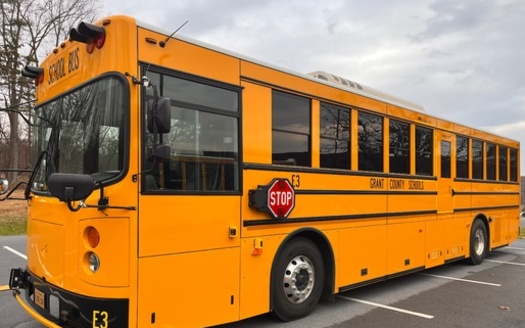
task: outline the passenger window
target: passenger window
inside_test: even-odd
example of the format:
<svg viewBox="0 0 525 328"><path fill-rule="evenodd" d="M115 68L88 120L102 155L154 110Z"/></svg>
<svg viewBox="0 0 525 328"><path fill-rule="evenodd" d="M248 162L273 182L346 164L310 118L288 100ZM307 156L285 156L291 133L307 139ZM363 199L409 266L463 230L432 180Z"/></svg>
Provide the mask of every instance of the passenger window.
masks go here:
<svg viewBox="0 0 525 328"><path fill-rule="evenodd" d="M410 174L410 126L408 123L392 120L390 120L389 129L390 130L389 135L390 136L389 143L390 147L389 152L390 163L389 164L391 173L397 173Z"/></svg>
<svg viewBox="0 0 525 328"><path fill-rule="evenodd" d="M499 146L499 180L502 181L507 181L507 171L508 157L507 152L508 148L507 147Z"/></svg>
<svg viewBox="0 0 525 328"><path fill-rule="evenodd" d="M483 154L483 142L478 140L473 140L472 143L472 178L475 179L483 179L483 163L484 159Z"/></svg>
<svg viewBox="0 0 525 328"><path fill-rule="evenodd" d="M320 166L324 168L331 168L350 169L350 164L350 116L349 109L328 104L321 103L320 114Z"/></svg>
<svg viewBox="0 0 525 328"><path fill-rule="evenodd" d="M468 178L469 172L468 160L469 156L468 147L469 143L469 139L461 136L456 136L456 177L461 178Z"/></svg>
<svg viewBox="0 0 525 328"><path fill-rule="evenodd" d="M516 149L510 149L510 181L517 182L518 180L518 167L517 163L518 155L517 156L518 152Z"/></svg>
<svg viewBox="0 0 525 328"><path fill-rule="evenodd" d="M306 166L311 166L310 129L310 99L278 91L274 90L272 93L272 163L276 164Z"/></svg>
<svg viewBox="0 0 525 328"><path fill-rule="evenodd" d="M433 176L433 166L432 162L433 158L433 137L432 130L427 128L416 126L416 174L421 175Z"/></svg>
<svg viewBox="0 0 525 328"><path fill-rule="evenodd" d="M441 162L441 177L444 178L451 178L451 143L448 141L441 141L441 149L440 147L441 152L440 156Z"/></svg>
<svg viewBox="0 0 525 328"><path fill-rule="evenodd" d="M383 119L381 116L360 112L358 116L358 143L359 147L358 156L358 170L363 171L370 171L383 172Z"/></svg>
<svg viewBox="0 0 525 328"><path fill-rule="evenodd" d="M171 125L170 132L160 136L156 143L168 146L170 151L168 158L154 159L150 156L155 143L153 134L146 132L145 137L146 141L144 171L148 172L144 181L144 190L194 192L229 191L240 191L239 152L239 124L238 91L231 90L171 76L161 75L159 79L162 85L163 95L171 98Z"/></svg>
<svg viewBox="0 0 525 328"><path fill-rule="evenodd" d="M487 143L486 146L486 156L487 170L487 174L486 179L489 180L496 180L496 146L493 144Z"/></svg>

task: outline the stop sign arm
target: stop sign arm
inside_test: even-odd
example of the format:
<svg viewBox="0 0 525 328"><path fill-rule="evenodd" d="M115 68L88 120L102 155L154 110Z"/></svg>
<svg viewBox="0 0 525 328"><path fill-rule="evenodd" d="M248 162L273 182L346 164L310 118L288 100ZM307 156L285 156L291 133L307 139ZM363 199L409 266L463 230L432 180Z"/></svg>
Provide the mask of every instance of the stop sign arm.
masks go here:
<svg viewBox="0 0 525 328"><path fill-rule="evenodd" d="M276 178L266 185L260 185L255 189L249 190L249 206L259 211L268 213L275 219L286 219L295 206L295 191L288 179L284 178Z"/></svg>

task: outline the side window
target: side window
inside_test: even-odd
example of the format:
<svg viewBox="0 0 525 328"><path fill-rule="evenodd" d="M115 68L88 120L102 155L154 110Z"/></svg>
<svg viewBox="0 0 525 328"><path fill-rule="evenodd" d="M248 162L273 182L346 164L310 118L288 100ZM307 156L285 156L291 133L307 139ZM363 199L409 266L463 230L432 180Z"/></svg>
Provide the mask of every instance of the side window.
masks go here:
<svg viewBox="0 0 525 328"><path fill-rule="evenodd" d="M510 149L510 181L517 182L518 180L518 151L515 149Z"/></svg>
<svg viewBox="0 0 525 328"><path fill-rule="evenodd" d="M359 112L358 117L358 143L359 147L358 152L358 170L363 171L372 171L383 172L383 118L380 116L370 114L362 112Z"/></svg>
<svg viewBox="0 0 525 328"><path fill-rule="evenodd" d="M441 162L441 177L444 178L450 178L451 176L451 142L447 141L441 141L441 148L440 146L441 152L440 156Z"/></svg>
<svg viewBox="0 0 525 328"><path fill-rule="evenodd" d="M433 137L432 130L427 128L416 126L416 174L421 175L426 175L430 176L433 175Z"/></svg>
<svg viewBox="0 0 525 328"><path fill-rule="evenodd" d="M483 162L484 158L483 155L483 142L478 140L473 140L472 143L472 178L475 179L483 179Z"/></svg>
<svg viewBox="0 0 525 328"><path fill-rule="evenodd" d="M310 113L311 103L310 99L274 90L272 93L272 162L275 164L281 164L303 166L311 166L311 157L310 138L311 134L310 125Z"/></svg>
<svg viewBox="0 0 525 328"><path fill-rule="evenodd" d="M144 189L158 191L206 192L215 191L240 191L239 152L239 95L238 91L176 77L164 75L160 75L158 83L161 87L161 95L169 97L171 101L171 125L170 132L156 137L151 133L145 132L144 171L149 172L144 175ZM160 158L155 158L151 156L154 144L168 147L169 153Z"/></svg>
<svg viewBox="0 0 525 328"><path fill-rule="evenodd" d="M469 168L468 163L469 154L468 149L469 139L461 136L456 136L456 178L469 178Z"/></svg>
<svg viewBox="0 0 525 328"><path fill-rule="evenodd" d="M507 164L508 162L507 147L499 146L499 180L502 181L507 181Z"/></svg>
<svg viewBox="0 0 525 328"><path fill-rule="evenodd" d="M395 173L399 173L410 174L410 124L393 120L390 120L389 126L390 130L389 135L390 133L389 146L390 172Z"/></svg>
<svg viewBox="0 0 525 328"><path fill-rule="evenodd" d="M494 144L488 143L486 145L486 158L487 174L486 179L489 180L496 180L496 147Z"/></svg>
<svg viewBox="0 0 525 328"><path fill-rule="evenodd" d="M324 168L333 168L350 169L350 157L349 153L350 147L350 114L348 109L342 107L321 103L320 114L320 166Z"/></svg>

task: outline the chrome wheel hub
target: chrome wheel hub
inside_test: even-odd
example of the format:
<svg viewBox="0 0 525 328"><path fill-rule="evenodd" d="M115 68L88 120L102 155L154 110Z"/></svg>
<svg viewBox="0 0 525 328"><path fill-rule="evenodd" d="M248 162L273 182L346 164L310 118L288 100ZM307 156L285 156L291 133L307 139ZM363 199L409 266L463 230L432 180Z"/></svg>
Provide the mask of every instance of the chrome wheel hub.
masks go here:
<svg viewBox="0 0 525 328"><path fill-rule="evenodd" d="M482 230L480 229L478 229L475 233L475 237L474 248L477 255L482 255L484 251L485 245L485 236Z"/></svg>
<svg viewBox="0 0 525 328"><path fill-rule="evenodd" d="M301 255L293 258L287 266L284 273L283 286L286 297L291 302L295 304L299 304L305 301L310 295L313 289L315 282L315 272L314 267L311 261L308 257Z"/></svg>

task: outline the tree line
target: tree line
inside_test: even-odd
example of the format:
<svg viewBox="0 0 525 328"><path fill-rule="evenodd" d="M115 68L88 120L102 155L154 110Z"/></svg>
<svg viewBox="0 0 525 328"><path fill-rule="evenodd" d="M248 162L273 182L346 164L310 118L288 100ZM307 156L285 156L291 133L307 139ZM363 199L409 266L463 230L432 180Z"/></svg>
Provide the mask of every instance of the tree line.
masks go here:
<svg viewBox="0 0 525 328"><path fill-rule="evenodd" d="M32 128L32 109L35 104L35 85L33 80L21 76L20 71L26 65L39 66L40 62L56 47L62 42L67 39L71 28L77 26L80 21L93 22L98 16L103 5L100 0L0 0L0 7L0 165L0 178L7 178L10 183L14 182L21 173L15 170L27 170L31 168L30 148Z"/></svg>

